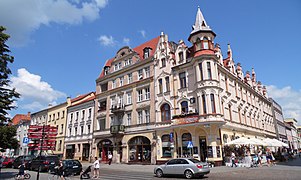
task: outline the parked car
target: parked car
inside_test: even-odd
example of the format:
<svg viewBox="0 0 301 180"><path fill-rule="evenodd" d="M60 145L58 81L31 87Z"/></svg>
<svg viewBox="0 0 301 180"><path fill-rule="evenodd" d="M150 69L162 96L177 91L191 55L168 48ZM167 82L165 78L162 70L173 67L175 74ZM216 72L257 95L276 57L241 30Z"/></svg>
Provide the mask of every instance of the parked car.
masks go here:
<svg viewBox="0 0 301 180"><path fill-rule="evenodd" d="M3 167L7 167L8 168L12 167L13 162L14 160L14 158L10 157L5 157L2 163Z"/></svg>
<svg viewBox="0 0 301 180"><path fill-rule="evenodd" d="M59 160L58 156L54 155L45 155L41 156L38 156L32 160L30 166L30 170L38 170L40 166L40 171L50 171L54 169L54 167L59 165Z"/></svg>
<svg viewBox="0 0 301 180"><path fill-rule="evenodd" d="M12 168L18 168L21 164L23 161L25 164L25 169L29 169L31 160L36 157L33 155L21 155L23 156L19 156L13 161L12 166Z"/></svg>
<svg viewBox="0 0 301 180"><path fill-rule="evenodd" d="M184 158L178 158L176 159L172 159L167 162L166 163L155 168L154 169L154 173L157 177L161 177L165 175L178 175L183 176L183 175L188 179L190 179L194 177L202 177L207 174L210 173L210 169L208 163L204 162L202 162L196 159Z"/></svg>
<svg viewBox="0 0 301 180"><path fill-rule="evenodd" d="M62 161L63 164L63 168L67 174L78 175L81 173L82 169L82 163L81 165L80 161L71 159L67 159Z"/></svg>

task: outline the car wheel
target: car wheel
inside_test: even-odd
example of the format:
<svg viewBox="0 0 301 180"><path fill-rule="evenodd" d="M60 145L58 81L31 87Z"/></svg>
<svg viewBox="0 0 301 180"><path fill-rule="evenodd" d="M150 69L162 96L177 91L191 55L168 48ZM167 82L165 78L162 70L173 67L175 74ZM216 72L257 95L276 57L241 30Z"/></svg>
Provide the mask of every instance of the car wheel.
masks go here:
<svg viewBox="0 0 301 180"><path fill-rule="evenodd" d="M192 171L188 170L187 170L184 172L185 178L190 179L194 176L193 175Z"/></svg>
<svg viewBox="0 0 301 180"><path fill-rule="evenodd" d="M156 176L160 178L161 177L163 176L163 171L161 169L157 169L159 170L156 170Z"/></svg>

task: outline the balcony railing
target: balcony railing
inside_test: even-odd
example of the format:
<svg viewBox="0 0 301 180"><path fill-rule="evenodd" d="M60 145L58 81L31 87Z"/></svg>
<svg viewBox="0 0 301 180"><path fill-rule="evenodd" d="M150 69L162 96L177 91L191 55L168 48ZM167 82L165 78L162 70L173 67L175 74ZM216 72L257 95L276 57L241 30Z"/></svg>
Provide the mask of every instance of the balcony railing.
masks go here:
<svg viewBox="0 0 301 180"><path fill-rule="evenodd" d="M112 105L111 109L112 113L124 112L125 110L125 105L123 104L115 104L117 105Z"/></svg>
<svg viewBox="0 0 301 180"><path fill-rule="evenodd" d="M113 134L120 134L124 133L125 129L125 126L123 125L111 125L110 129L110 133Z"/></svg>
<svg viewBox="0 0 301 180"><path fill-rule="evenodd" d="M172 119L185 118L185 117L198 116L199 114L200 113L191 112L187 112L189 113L185 113L172 116Z"/></svg>

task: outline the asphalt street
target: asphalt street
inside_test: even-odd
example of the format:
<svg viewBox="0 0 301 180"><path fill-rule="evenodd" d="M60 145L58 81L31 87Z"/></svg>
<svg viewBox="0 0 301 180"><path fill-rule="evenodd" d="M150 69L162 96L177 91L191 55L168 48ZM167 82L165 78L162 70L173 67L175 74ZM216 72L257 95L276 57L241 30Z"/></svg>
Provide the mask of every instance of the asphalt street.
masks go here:
<svg viewBox="0 0 301 180"><path fill-rule="evenodd" d="M212 168L210 173L202 179L220 179L227 180L234 179L255 180L262 179L267 180L271 179L288 180L297 180L301 179L301 158L295 158L297 159L287 162L279 163L275 166L269 167L265 166L256 168L249 168L241 167L237 168L225 167L226 166ZM125 180L129 179L136 180L144 180L159 179L153 175L153 170L156 165L137 165L115 164L110 165L106 164L102 164L100 170L100 179L107 180ZM18 171L17 169L3 168L0 175L0 179L13 179L13 177ZM45 173L40 173L40 180L48 179L49 174ZM172 177L165 177L160 179L165 180L184 179L184 177L179 178L170 176ZM36 179L36 172L32 171L28 171L32 177L31 179ZM69 179L79 179L79 176L74 176ZM83 164L84 168L91 164L87 164Z"/></svg>

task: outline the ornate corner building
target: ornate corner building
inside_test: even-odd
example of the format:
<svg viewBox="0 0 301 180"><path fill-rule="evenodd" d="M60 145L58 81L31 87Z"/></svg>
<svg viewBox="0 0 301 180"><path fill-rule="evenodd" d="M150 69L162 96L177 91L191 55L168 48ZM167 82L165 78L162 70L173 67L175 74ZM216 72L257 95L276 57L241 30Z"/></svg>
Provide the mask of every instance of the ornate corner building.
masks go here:
<svg viewBox="0 0 301 180"><path fill-rule="evenodd" d="M93 133L92 154L106 161L108 153L113 152L113 162L154 164L163 162L176 157L194 157L203 161L207 160L221 163L224 143L241 136L262 138L267 137L276 138L276 133L272 110L272 105L267 96L266 88L257 80L254 69L244 74L240 63L235 64L233 59L230 45L228 45L227 55L224 59L219 44L213 42L216 36L205 20L200 9L198 8L193 29L188 38L191 45L187 45L181 40L177 43L168 40L168 36L162 32L161 35L133 49L127 46L120 49L115 56L107 61L100 75L96 81L95 116Z"/></svg>

